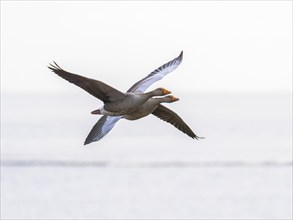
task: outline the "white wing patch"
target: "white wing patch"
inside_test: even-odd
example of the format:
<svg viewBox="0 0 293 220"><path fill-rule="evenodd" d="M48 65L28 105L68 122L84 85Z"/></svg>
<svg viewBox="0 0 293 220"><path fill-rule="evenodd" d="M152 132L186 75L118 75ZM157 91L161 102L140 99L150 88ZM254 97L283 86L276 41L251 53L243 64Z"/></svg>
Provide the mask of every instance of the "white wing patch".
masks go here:
<svg viewBox="0 0 293 220"><path fill-rule="evenodd" d="M164 77L169 73L176 69L180 64L182 62L183 54L183 50L178 57L161 66L152 72L147 76L141 80L135 83L127 92L136 92L134 91L141 92L145 92L147 88Z"/></svg>
<svg viewBox="0 0 293 220"><path fill-rule="evenodd" d="M109 133L111 129L115 126L116 122L117 122L123 117L121 116L113 116L115 117L109 116L102 116L99 120L94 126L88 135L84 143L84 145L97 141L98 141L104 137L105 135Z"/></svg>

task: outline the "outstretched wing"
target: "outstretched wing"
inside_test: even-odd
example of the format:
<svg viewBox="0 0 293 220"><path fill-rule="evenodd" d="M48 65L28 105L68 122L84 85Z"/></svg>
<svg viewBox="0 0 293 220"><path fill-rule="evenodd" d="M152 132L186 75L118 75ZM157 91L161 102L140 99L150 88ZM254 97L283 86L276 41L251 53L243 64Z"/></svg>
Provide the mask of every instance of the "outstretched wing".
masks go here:
<svg viewBox="0 0 293 220"><path fill-rule="evenodd" d="M174 70L179 66L182 61L183 57L183 51L181 51L180 55L176 58L161 66L152 72L147 76L134 84L127 92L145 92L148 87L154 83L158 81Z"/></svg>
<svg viewBox="0 0 293 220"><path fill-rule="evenodd" d="M164 106L160 104L158 106L152 114L165 121L171 124L181 131L189 136L189 137L198 139L201 138L194 134L194 133L191 129L176 113Z"/></svg>
<svg viewBox="0 0 293 220"><path fill-rule="evenodd" d="M84 143L84 145L86 145L93 142L98 141L101 139L113 128L117 121L118 121L123 117L119 116L113 116L115 117L109 116L105 116L104 114L94 126L88 135Z"/></svg>
<svg viewBox="0 0 293 220"><path fill-rule="evenodd" d="M51 65L47 67L59 76L68 81L83 89L92 95L106 103L106 102L115 101L125 98L125 94L110 86L100 81L88 78L75 74L66 71L61 68L54 62L55 65L49 64Z"/></svg>

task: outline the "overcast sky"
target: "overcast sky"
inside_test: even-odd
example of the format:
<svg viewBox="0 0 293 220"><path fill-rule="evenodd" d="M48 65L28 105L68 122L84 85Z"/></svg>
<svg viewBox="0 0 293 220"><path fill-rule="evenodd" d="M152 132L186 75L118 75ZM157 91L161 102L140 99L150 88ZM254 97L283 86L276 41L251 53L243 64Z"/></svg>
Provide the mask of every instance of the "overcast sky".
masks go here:
<svg viewBox="0 0 293 220"><path fill-rule="evenodd" d="M10 2L1 0L1 92L80 92L80 90L52 73L47 68L48 63L54 60L66 70L103 81L123 91L128 89L131 85L161 65L179 55L180 51L184 51L183 61L179 68L152 87L163 86L173 91L178 90L197 92L288 92L292 91L292 1L170 1L148 2L130 1L126 2L104 1L65 1L61 2L53 1L34 1L28 2L20 1Z"/></svg>

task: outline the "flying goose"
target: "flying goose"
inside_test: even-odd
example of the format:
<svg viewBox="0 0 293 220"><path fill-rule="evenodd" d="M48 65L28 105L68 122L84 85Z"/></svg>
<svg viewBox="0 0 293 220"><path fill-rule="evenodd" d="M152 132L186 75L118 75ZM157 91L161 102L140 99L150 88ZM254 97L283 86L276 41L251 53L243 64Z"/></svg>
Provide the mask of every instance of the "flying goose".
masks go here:
<svg viewBox="0 0 293 220"><path fill-rule="evenodd" d="M61 77L70 82L80 87L97 98L104 102L104 106L101 108L92 112L92 114L103 114L103 115L91 130L84 143L85 145L100 140L110 131L121 118L124 118L130 120L136 120L146 116L151 113L161 119L173 125L181 131L192 138L199 138L179 116L174 112L160 104L163 102L173 102L179 100L173 96L168 96L161 98L153 98L151 97L165 95L170 93L167 89L159 88L148 93L143 93L148 87L168 74L177 68L182 61L183 55L183 50L179 56L158 68L144 78L137 82L125 93L123 93L100 81L87 78L76 74L70 73L62 69L54 62L55 66L51 64L48 68ZM126 103L131 107L121 108L114 105L120 102ZM138 97L139 101L135 103L128 101L135 96Z"/></svg>
<svg viewBox="0 0 293 220"><path fill-rule="evenodd" d="M166 89L162 88L158 88L152 91L146 93L138 92L138 91L123 93L112 87L100 81L88 78L72 73L65 71L54 62L55 65L49 64L51 65L47 67L59 76L68 81L80 87L88 92L97 98L104 102L104 105L100 108L91 113L97 114L101 114L111 116L119 116L130 113L134 111L145 102L150 98L154 96L161 96L172 93Z"/></svg>

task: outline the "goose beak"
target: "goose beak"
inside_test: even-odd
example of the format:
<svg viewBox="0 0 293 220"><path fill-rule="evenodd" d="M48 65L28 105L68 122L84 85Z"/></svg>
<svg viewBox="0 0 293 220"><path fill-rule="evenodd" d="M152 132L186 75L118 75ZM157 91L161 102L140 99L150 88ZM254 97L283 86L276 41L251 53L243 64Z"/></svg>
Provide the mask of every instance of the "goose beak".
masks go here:
<svg viewBox="0 0 293 220"><path fill-rule="evenodd" d="M179 98L172 96L171 99L172 102L179 101Z"/></svg>
<svg viewBox="0 0 293 220"><path fill-rule="evenodd" d="M98 109L93 111L92 110L91 114L101 114L100 110Z"/></svg>
<svg viewBox="0 0 293 220"><path fill-rule="evenodd" d="M172 92L166 89L163 89L163 95L166 95L171 93Z"/></svg>

